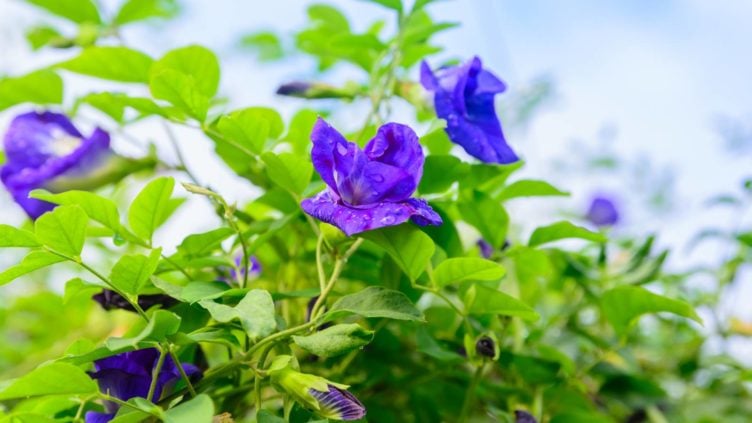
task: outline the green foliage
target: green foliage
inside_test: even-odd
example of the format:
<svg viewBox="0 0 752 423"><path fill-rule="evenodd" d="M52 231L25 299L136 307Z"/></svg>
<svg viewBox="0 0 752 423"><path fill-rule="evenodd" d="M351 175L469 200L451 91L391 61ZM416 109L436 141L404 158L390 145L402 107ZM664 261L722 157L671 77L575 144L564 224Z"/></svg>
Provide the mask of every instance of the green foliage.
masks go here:
<svg viewBox="0 0 752 423"><path fill-rule="evenodd" d="M341 355L364 346L372 341L374 332L363 328L357 324L340 324L319 331L313 334L305 336L293 336L292 339L294 343L306 351L317 356L330 357Z"/></svg>
<svg viewBox="0 0 752 423"><path fill-rule="evenodd" d="M344 316L355 314L369 318L384 318L400 320L417 321L423 321L423 315L410 301L403 293L396 291L374 286L375 287L369 287L357 293L344 296L334 303L330 311L323 316L322 323L340 318Z"/></svg>
<svg viewBox="0 0 752 423"><path fill-rule="evenodd" d="M236 319L240 321L247 335L254 340L271 334L276 328L275 313L274 304L271 296L266 290L255 289L248 292L236 306L232 307L209 300L200 301L201 306L207 309L215 320L226 323Z"/></svg>
<svg viewBox="0 0 752 423"><path fill-rule="evenodd" d="M76 23L84 23L88 22L95 23L100 23L101 19L95 2L91 0L25 0L29 3L44 9L53 14L64 18Z"/></svg>
<svg viewBox="0 0 752 423"><path fill-rule="evenodd" d="M15 105L24 103L45 104L58 104L62 103L63 97L63 81L56 73L50 70L39 70L20 77L8 78L0 79L0 111Z"/></svg>
<svg viewBox="0 0 752 423"><path fill-rule="evenodd" d="M169 18L174 16L178 11L178 6L175 0L127 0L122 5L113 21L114 24L121 25L127 24L154 18Z"/></svg>
<svg viewBox="0 0 752 423"><path fill-rule="evenodd" d="M597 242L606 242L605 236L575 225L567 221L561 221L549 225L537 228L532 234L528 243L529 246L537 246L551 242L571 238L587 240Z"/></svg>
<svg viewBox="0 0 752 423"><path fill-rule="evenodd" d="M451 258L439 264L435 269L433 275L433 282L440 287L458 283L467 280L490 281L501 279L505 273L505 269L498 264L492 261L479 258Z"/></svg>
<svg viewBox="0 0 752 423"><path fill-rule="evenodd" d="M59 253L72 257L76 257L80 255L83 249L88 221L88 217L82 208L76 205L67 205L58 207L54 210L41 216L35 223L35 231L36 237L42 244Z"/></svg>
<svg viewBox="0 0 752 423"><path fill-rule="evenodd" d="M429 236L409 225L401 225L396 227L388 227L364 233L362 236L382 248L400 267L410 279L414 281L423 273L425 268L432 256L435 248L434 243Z"/></svg>
<svg viewBox="0 0 752 423"><path fill-rule="evenodd" d="M58 64L57 67L73 72L108 80L124 82L145 83L149 81L149 73L153 60L147 55L141 52L124 47L106 46L98 46L85 48L77 57Z"/></svg>
<svg viewBox="0 0 752 423"><path fill-rule="evenodd" d="M124 255L120 259L114 266L110 275L110 279L112 286L120 291L133 297L138 295L156 269L161 255L161 249L158 248L153 250L149 256L139 255Z"/></svg>
<svg viewBox="0 0 752 423"><path fill-rule="evenodd" d="M128 213L128 218L129 224L134 233L151 244L152 237L157 228L166 221L174 209L171 206L170 200L174 187L174 179L162 177L154 180L147 185L136 197L131 204Z"/></svg>
<svg viewBox="0 0 752 423"><path fill-rule="evenodd" d="M668 298L653 293L643 288L632 286L625 286L612 289L604 293L601 298L601 307L604 314L619 335L625 334L634 320L643 314L661 312L669 312L701 322L692 306L683 301Z"/></svg>
<svg viewBox="0 0 752 423"><path fill-rule="evenodd" d="M88 395L98 392L98 388L95 382L80 368L66 363L49 363L38 368L0 388L0 400L46 395Z"/></svg>

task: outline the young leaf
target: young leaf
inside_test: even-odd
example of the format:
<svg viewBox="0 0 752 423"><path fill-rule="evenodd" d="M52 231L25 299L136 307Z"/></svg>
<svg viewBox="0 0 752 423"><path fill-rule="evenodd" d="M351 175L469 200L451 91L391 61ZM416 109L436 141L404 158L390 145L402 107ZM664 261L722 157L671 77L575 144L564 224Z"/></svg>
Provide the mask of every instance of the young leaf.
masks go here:
<svg viewBox="0 0 752 423"><path fill-rule="evenodd" d="M194 77L169 68L156 68L151 73L149 79L149 85L151 93L155 98L167 101L188 115L202 122L206 119L210 104L211 99L202 92Z"/></svg>
<svg viewBox="0 0 752 423"><path fill-rule="evenodd" d="M494 314L521 317L523 319L533 321L539 318L538 313L533 309L519 300L495 289L480 285L472 285L467 292L464 300L466 307L470 314L482 315L485 314Z"/></svg>
<svg viewBox="0 0 752 423"><path fill-rule="evenodd" d="M240 43L245 47L250 49L255 52L259 61L266 62L277 60L284 57L284 51L280 40L278 36L272 32L262 31L243 36Z"/></svg>
<svg viewBox="0 0 752 423"><path fill-rule="evenodd" d="M408 224L394 227L388 227L366 232L360 235L364 238L376 244L387 252L395 261L410 279L414 281L422 274L434 253L435 247L434 243L428 235Z"/></svg>
<svg viewBox="0 0 752 423"><path fill-rule="evenodd" d="M208 254L221 247L221 243L236 232L230 228L225 227L199 234L193 234L186 237L178 247L178 250L183 254L187 256L200 257Z"/></svg>
<svg viewBox="0 0 752 423"><path fill-rule="evenodd" d="M3 110L14 105L28 102L36 104L61 104L63 99L63 82L60 76L51 70L46 69L37 71L18 77L0 79L0 110Z"/></svg>
<svg viewBox="0 0 752 423"><path fill-rule="evenodd" d="M175 0L127 0L121 7L114 19L113 23L120 25L155 18L169 18L177 14L179 8Z"/></svg>
<svg viewBox="0 0 752 423"><path fill-rule="evenodd" d="M499 202L481 191L474 190L471 194L463 198L457 206L464 220L476 228L487 242L497 248L501 248L506 239L509 223L509 217L506 211Z"/></svg>
<svg viewBox="0 0 752 423"><path fill-rule="evenodd" d="M605 292L600 299L602 311L619 335L624 336L628 331L633 321L643 314L662 312L668 312L697 321L699 323L703 323L691 305L683 301L668 298L651 292L644 288L633 286L621 286Z"/></svg>
<svg viewBox="0 0 752 423"><path fill-rule="evenodd" d="M402 0L360 0L364 1L378 4L390 9L400 12L403 10Z"/></svg>
<svg viewBox="0 0 752 423"><path fill-rule="evenodd" d="M275 318L275 309L273 299L267 290L255 289L248 292L238 305L233 307L206 300L200 302L200 305L209 311L213 318L219 322L226 323L236 319L240 321L249 337L254 340L271 334L276 328L277 324Z"/></svg>
<svg viewBox="0 0 752 423"><path fill-rule="evenodd" d="M277 139L281 134L284 128L284 124L278 112L270 108L256 107L252 107L235 111L227 115L221 117L217 124L217 128L227 141L237 148L242 147L242 150L246 150L254 154L259 155L263 152L267 141L270 139Z"/></svg>
<svg viewBox="0 0 752 423"><path fill-rule="evenodd" d="M534 231L529 240L528 245L532 247L559 240L564 239L574 238L587 240L602 243L607 241L604 235L596 232L593 232L583 227L577 226L567 221L561 221L545 226L539 227Z"/></svg>
<svg viewBox="0 0 752 423"><path fill-rule="evenodd" d="M98 393L98 387L95 381L82 369L71 364L57 362L43 365L17 379L11 381L0 389L0 400L16 399L47 395L90 395Z"/></svg>
<svg viewBox="0 0 752 423"><path fill-rule="evenodd" d="M105 346L112 351L118 351L131 348L135 349L139 348L141 343L158 343L164 340L168 336L177 333L180 326L181 318L174 313L164 310L156 310L152 315L148 324L136 336L129 338L110 338L105 342Z"/></svg>
<svg viewBox="0 0 752 423"><path fill-rule="evenodd" d="M212 423L214 414L214 406L213 402L209 396L205 394L201 394L175 407L165 411L163 421L166 423Z"/></svg>
<svg viewBox="0 0 752 423"><path fill-rule="evenodd" d="M165 69L169 69L190 77L195 81L197 88L201 94L208 98L212 98L216 93L219 85L220 71L219 63L214 53L210 50L204 47L196 45L191 45L170 51L154 63L153 72L158 72Z"/></svg>
<svg viewBox="0 0 752 423"><path fill-rule="evenodd" d="M459 160L457 157L449 155L429 155L425 160L423 177L420 182L419 191L424 194L435 193L443 193L448 189L463 175L468 171L468 165Z"/></svg>
<svg viewBox="0 0 752 423"><path fill-rule="evenodd" d="M74 205L57 206L53 211L46 213L37 219L35 223L35 233L37 238L41 243L54 250L72 257L76 257L80 255L83 249L86 234L86 230L89 218L81 207Z"/></svg>
<svg viewBox="0 0 752 423"><path fill-rule="evenodd" d="M125 255L121 257L112 269L110 279L114 287L126 294L137 296L143 287L157 268L161 254L161 247L151 251L148 257L140 254L132 255Z"/></svg>
<svg viewBox="0 0 752 423"><path fill-rule="evenodd" d="M97 24L102 22L98 11L96 5L93 0L25 0L29 3L45 9L51 13L79 24L87 22Z"/></svg>
<svg viewBox="0 0 752 423"><path fill-rule="evenodd" d="M436 285L440 287L468 280L492 281L501 279L505 273L505 269L497 263L481 258L450 258L440 263L435 269L433 273L433 280Z"/></svg>
<svg viewBox="0 0 752 423"><path fill-rule="evenodd" d="M347 315L356 314L368 318L384 318L413 321L424 321L423 313L415 307L409 299L401 292L376 286L371 286L359 292L342 297L334 303L332 309L322 316L321 324Z"/></svg>
<svg viewBox="0 0 752 423"><path fill-rule="evenodd" d="M130 226L135 234L151 243L152 238L155 231L169 216L171 212L169 201L174 188L174 179L167 177L160 177L150 182L136 197L129 208L128 217Z"/></svg>
<svg viewBox="0 0 752 423"><path fill-rule="evenodd" d="M56 263L59 263L65 261L65 259L55 254L45 251L32 251L18 264L5 270L4 272L0 273L0 286L10 282L21 276Z"/></svg>
<svg viewBox="0 0 752 423"><path fill-rule="evenodd" d="M370 343L374 335L373 331L364 329L359 324L340 324L322 330L307 336L292 336L293 342L303 349L312 354L323 357L331 357L341 355L353 350L360 348Z"/></svg>
<svg viewBox="0 0 752 423"><path fill-rule="evenodd" d="M10 225L0 224L0 248L16 247L29 248L39 247L40 245L34 234L28 231L16 228Z"/></svg>
<svg viewBox="0 0 752 423"><path fill-rule="evenodd" d="M275 154L271 152L267 152L262 155L262 159L266 165L266 171L272 181L283 188L293 193L298 194L302 193L309 183L313 172L313 167L309 159L292 153L285 153Z"/></svg>
<svg viewBox="0 0 752 423"><path fill-rule="evenodd" d="M115 204L112 200L102 197L94 193L86 191L70 191L54 194L41 190L35 190L30 193L30 197L61 205L78 205L92 219L111 229L116 232L120 229L119 213Z"/></svg>
<svg viewBox="0 0 752 423"><path fill-rule="evenodd" d="M562 191L547 182L539 180L519 180L512 183L503 189L499 197L500 200L506 200L521 197L546 196L568 196L569 192Z"/></svg>
<svg viewBox="0 0 752 423"><path fill-rule="evenodd" d="M58 67L74 72L103 79L124 82L145 83L149 81L149 70L153 62L152 58L141 52L124 47L116 46L95 46L84 49L77 57L58 64Z"/></svg>
<svg viewBox="0 0 752 423"><path fill-rule="evenodd" d="M63 298L63 304L68 304L71 300L80 296L90 296L95 293L101 291L102 287L101 286L88 283L79 278L75 278L70 280L66 283Z"/></svg>

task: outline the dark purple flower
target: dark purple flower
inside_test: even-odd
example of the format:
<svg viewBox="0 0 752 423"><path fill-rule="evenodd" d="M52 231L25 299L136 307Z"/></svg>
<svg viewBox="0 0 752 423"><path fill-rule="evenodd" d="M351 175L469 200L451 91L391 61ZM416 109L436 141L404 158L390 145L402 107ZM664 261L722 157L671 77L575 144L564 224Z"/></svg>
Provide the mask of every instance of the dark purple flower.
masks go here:
<svg viewBox="0 0 752 423"><path fill-rule="evenodd" d="M135 312L133 306L121 295L114 291L108 289L104 289L101 293L95 294L92 298L102 306L105 310L122 309ZM138 304L142 309L147 310L155 305L159 305L163 308L168 308L179 302L173 298L163 294L155 294L153 295L140 295L138 298Z"/></svg>
<svg viewBox="0 0 752 423"><path fill-rule="evenodd" d="M601 227L612 226L618 223L620 216L618 209L613 199L603 196L595 196L592 200L586 215L586 219L596 226Z"/></svg>
<svg viewBox="0 0 752 423"><path fill-rule="evenodd" d="M292 82L286 83L278 87L276 94L280 95L301 97L305 97L307 92L311 87L311 83L298 81L294 81Z"/></svg>
<svg viewBox="0 0 752 423"><path fill-rule="evenodd" d="M95 371L89 375L98 382L99 387L102 392L124 401L137 397L146 398L152 381L152 373L158 362L160 352L154 348L122 353L95 361ZM162 368L158 376L153 397L155 401L160 398L164 390L181 377L180 372L171 357L167 356L164 361ZM110 421L118 411L119 405L113 402L105 401L106 414L92 411L86 413L86 423L97 423ZM182 366L189 377L200 375L200 370L191 364L183 363Z"/></svg>
<svg viewBox="0 0 752 423"><path fill-rule="evenodd" d="M248 268L244 268L244 256L241 252L241 254L237 255L234 260L236 268L230 268L230 275L233 280L245 278L247 272L249 277L254 277L258 276L261 272L262 268L260 263L255 256L249 256L249 264ZM239 271L235 269L239 269Z"/></svg>
<svg viewBox="0 0 752 423"><path fill-rule="evenodd" d="M320 408L316 411L324 417L347 421L360 419L365 416L366 410L363 404L353 395L348 391L329 384L327 392L321 391L312 388L308 391L316 400Z"/></svg>
<svg viewBox="0 0 752 423"><path fill-rule="evenodd" d="M515 413L515 423L537 423L537 421L534 416L527 412L522 410L516 410Z"/></svg>
<svg viewBox="0 0 752 423"><path fill-rule="evenodd" d="M497 354L496 345L494 341L491 337L487 336L483 336L476 341L476 353L481 356L489 358L495 358Z"/></svg>
<svg viewBox="0 0 752 423"><path fill-rule="evenodd" d="M487 259L491 257L494 251L494 250L493 246L484 239L480 239L476 242L480 250L482 257Z"/></svg>
<svg viewBox="0 0 752 423"><path fill-rule="evenodd" d="M447 121L446 131L450 139L464 148L467 153L485 162L506 164L518 161L518 157L507 143L495 110L494 101L495 95L506 91L506 85L492 73L482 68L482 62L477 56L463 65L437 69L434 73L425 61L421 65L421 84L428 90L434 93L434 106L438 117Z"/></svg>
<svg viewBox="0 0 752 423"><path fill-rule="evenodd" d="M416 134L408 126L390 122L380 127L375 137L362 149L350 142L323 120L319 118L312 131L311 138L313 142L312 157L314 166L329 188L314 197L303 200L302 207L305 212L318 219L338 227L348 236L377 228L398 225L410 220L419 225L438 225L442 223L440 216L422 199L411 198L422 176L424 156Z"/></svg>
<svg viewBox="0 0 752 423"><path fill-rule="evenodd" d="M147 163L126 159L116 155L110 148L110 138L108 133L97 127L89 137L84 137L72 124L66 116L51 112L31 112L14 117L4 137L4 146L7 163L0 169L0 178L14 199L26 212L33 219L54 208L53 204L27 197L30 191L40 188L53 192L59 192L75 189L88 190L119 179L136 169L132 166L137 163Z"/></svg>

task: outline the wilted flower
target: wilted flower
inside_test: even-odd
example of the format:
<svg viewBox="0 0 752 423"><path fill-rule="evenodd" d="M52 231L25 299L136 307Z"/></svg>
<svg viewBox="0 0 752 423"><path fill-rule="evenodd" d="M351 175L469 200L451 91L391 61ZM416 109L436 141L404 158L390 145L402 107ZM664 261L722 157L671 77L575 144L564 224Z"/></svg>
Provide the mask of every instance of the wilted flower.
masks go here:
<svg viewBox="0 0 752 423"><path fill-rule="evenodd" d="M518 157L507 143L495 110L494 101L495 95L506 91L506 85L496 76L482 67L481 59L475 57L463 65L441 68L433 72L425 61L421 65L421 83L428 90L434 93L434 105L437 115L447 122L446 132L452 141L462 146L467 153L485 162L506 164L517 161Z"/></svg>
<svg viewBox="0 0 752 423"><path fill-rule="evenodd" d="M592 200L586 215L586 219L598 227L612 226L618 223L620 216L618 209L613 199L603 196L595 196Z"/></svg>
<svg viewBox="0 0 752 423"><path fill-rule="evenodd" d="M292 356L277 356L270 367L269 374L273 384L288 394L301 404L310 408L324 418L340 420L357 420L365 416L366 410L362 403L354 396L346 390L348 386L331 382L324 378L314 375L301 373L292 368Z"/></svg>
<svg viewBox="0 0 752 423"><path fill-rule="evenodd" d="M152 381L152 373L158 362L160 353L156 348L151 348L114 355L95 361L95 371L89 375L98 382L99 387L102 392L124 401L137 397L146 398ZM167 356L158 375L153 397L155 401L159 399L166 388L180 378L180 372L171 357ZM102 413L90 411L86 413L86 423L93 423L108 422L113 418L119 409L119 405L106 400L105 405L106 413ZM189 377L200 375L200 370L191 364L183 363L182 366Z"/></svg>
<svg viewBox="0 0 752 423"><path fill-rule="evenodd" d="M53 192L58 192L76 189L89 190L117 180L145 165L153 165L153 160L143 161L130 160L116 155L110 148L110 138L108 133L97 127L89 137L84 137L64 115L51 112L31 112L14 117L4 139L4 145L7 162L0 170L0 178L17 203L26 211L30 218L35 219L44 213L54 208L54 204L39 200L27 198L30 191L40 188Z"/></svg>
<svg viewBox="0 0 752 423"><path fill-rule="evenodd" d="M422 199L410 198L416 189L422 176L424 156L416 134L408 126L395 123L386 124L380 127L375 137L361 150L356 144L346 141L344 137L319 117L311 135L313 143L312 158L314 166L328 187L315 197L303 200L302 207L305 212L318 219L336 226L349 236L358 233L383 227L398 225L410 220L419 225L439 225L442 221L439 215Z"/></svg>
<svg viewBox="0 0 752 423"><path fill-rule="evenodd" d="M131 304L121 295L114 291L107 289L103 289L101 293L95 294L92 298L102 306L105 310L120 309L131 311L136 311ZM153 295L140 295L138 298L138 304L142 309L147 310L156 305L160 305L164 308L168 308L177 303L177 300L164 294L155 294Z"/></svg>

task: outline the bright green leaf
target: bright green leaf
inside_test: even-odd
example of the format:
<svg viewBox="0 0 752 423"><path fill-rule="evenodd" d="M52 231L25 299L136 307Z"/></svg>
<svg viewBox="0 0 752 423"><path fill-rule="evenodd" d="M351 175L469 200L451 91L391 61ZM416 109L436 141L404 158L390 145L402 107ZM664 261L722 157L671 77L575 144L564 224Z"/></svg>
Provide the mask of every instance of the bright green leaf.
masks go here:
<svg viewBox="0 0 752 423"><path fill-rule="evenodd" d="M425 194L434 193L442 193L448 190L460 177L466 173L468 169L468 165L459 160L457 157L449 155L429 155L425 160L423 176L421 180L418 188L420 192Z"/></svg>
<svg viewBox="0 0 752 423"><path fill-rule="evenodd" d="M503 189L499 197L500 200L507 200L512 198L540 196L566 196L570 194L560 190L547 182L539 180L519 180L512 183Z"/></svg>
<svg viewBox="0 0 752 423"><path fill-rule="evenodd" d="M355 314L368 318L384 318L413 321L424 321L423 313L415 307L411 301L401 292L377 286L371 286L359 292L345 296L336 301L328 312L322 318L322 323L345 316Z"/></svg>
<svg viewBox="0 0 752 423"><path fill-rule="evenodd" d="M137 296L156 269L158 265L161 255L161 249L158 248L151 251L148 257L140 254L132 255L125 255L121 257L111 270L110 279L114 287L126 294Z"/></svg>
<svg viewBox="0 0 752 423"><path fill-rule="evenodd" d="M209 396L205 394L201 394L175 407L165 411L163 422L167 423L212 423L214 414L214 406L213 402Z"/></svg>
<svg viewBox="0 0 752 423"><path fill-rule="evenodd" d="M68 304L71 300L80 296L85 296L89 297L96 292L101 291L102 287L88 283L79 278L75 278L68 281L65 286L63 300L63 304Z"/></svg>
<svg viewBox="0 0 752 423"><path fill-rule="evenodd" d="M360 0L364 1L378 4L390 9L401 12L403 9L402 0Z"/></svg>
<svg viewBox="0 0 752 423"><path fill-rule="evenodd" d="M178 247L178 249L183 255L196 257L206 255L221 247L221 243L236 232L230 228L225 227L199 234L193 234L186 237Z"/></svg>
<svg viewBox="0 0 752 423"><path fill-rule="evenodd" d="M95 2L92 0L25 0L29 3L44 9L51 13L77 23L83 23L87 22L94 23L100 23L101 19Z"/></svg>
<svg viewBox="0 0 752 423"><path fill-rule="evenodd" d="M58 67L74 72L103 79L124 82L145 83L149 81L149 71L153 61L149 56L141 52L124 47L116 46L95 46L84 49L77 57L58 64Z"/></svg>
<svg viewBox="0 0 752 423"><path fill-rule="evenodd" d="M435 269L433 273L433 281L437 286L442 287L451 284L469 280L491 281L498 280L505 274L505 269L500 265L492 261L480 258L450 258L440 263Z"/></svg>
<svg viewBox="0 0 752 423"><path fill-rule="evenodd" d="M175 0L127 0L121 7L113 21L116 24L121 25L134 22L141 21L153 18L170 18L177 14L179 9Z"/></svg>
<svg viewBox="0 0 752 423"><path fill-rule="evenodd" d="M684 301L672 299L653 293L644 288L633 286L621 286L605 292L600 299L602 311L619 335L626 335L633 321L643 314L662 312L668 312L703 323L692 306Z"/></svg>
<svg viewBox="0 0 752 423"><path fill-rule="evenodd" d="M32 248L40 246L34 234L28 231L16 228L10 225L0 224L0 248L16 247L27 248Z"/></svg>
<svg viewBox="0 0 752 423"><path fill-rule="evenodd" d="M203 122L206 118L210 105L210 98L202 92L194 77L169 68L161 68L151 72L149 83L151 93L155 98L168 101L176 107L197 120Z"/></svg>
<svg viewBox="0 0 752 423"><path fill-rule="evenodd" d="M119 351L125 349L131 348L135 349L139 348L141 343L158 343L165 340L167 336L175 334L178 330L180 326L181 318L173 313L165 310L156 310L151 316L149 323L135 336L130 338L111 338L107 340L105 344L108 349L112 351Z"/></svg>
<svg viewBox="0 0 752 423"><path fill-rule="evenodd" d="M214 319L220 322L225 323L238 318L249 337L254 340L269 335L276 329L275 310L274 303L272 298L268 291L259 289L255 289L248 292L238 305L233 307L211 301L200 301L201 306L208 310Z"/></svg>
<svg viewBox="0 0 752 423"><path fill-rule="evenodd" d="M605 235L595 232L593 232L583 227L577 226L567 221L560 221L546 226L538 227L532 234L528 243L529 246L538 246L546 243L564 239L574 238L587 240L601 243L606 241Z"/></svg>
<svg viewBox="0 0 752 423"><path fill-rule="evenodd" d="M14 105L23 103L46 104L61 104L63 99L63 83L62 78L53 71L45 69L33 72L23 76L6 78L0 79L0 110L3 110Z"/></svg>
<svg viewBox="0 0 752 423"><path fill-rule="evenodd" d="M313 334L305 336L292 336L293 342L303 349L312 354L323 357L331 357L344 354L355 349L361 348L371 342L375 332L363 328L357 324L340 324L319 331Z"/></svg>
<svg viewBox="0 0 752 423"><path fill-rule="evenodd" d="M144 188L136 197L133 201L129 209L128 216L129 223L131 228L135 234L151 243L152 238L155 231L166 219L171 214L170 205L170 200L174 187L174 179L167 177L160 177L147 184Z"/></svg>
<svg viewBox="0 0 752 423"><path fill-rule="evenodd" d="M435 248L434 243L429 236L409 224L392 227L388 227L366 232L360 235L364 238L376 244L387 252L395 261L410 279L414 281L422 274L429 262L434 252Z"/></svg>
<svg viewBox="0 0 752 423"><path fill-rule="evenodd" d="M35 190L30 193L30 197L61 205L78 205L92 219L111 229L116 232L120 230L120 220L117 208L113 201L88 191L70 191L54 194L41 190Z"/></svg>
<svg viewBox="0 0 752 423"><path fill-rule="evenodd" d="M266 171L272 181L283 188L293 193L298 194L302 193L310 182L313 172L313 167L310 161L307 157L296 155L292 153L283 153L277 154L270 152L262 154L262 159L266 165Z"/></svg>
<svg viewBox="0 0 752 423"><path fill-rule="evenodd" d="M284 51L279 37L274 33L266 31L262 31L246 35L241 39L241 43L243 46L253 50L257 55L259 61L267 62L277 60L284 57Z"/></svg>
<svg viewBox="0 0 752 423"><path fill-rule="evenodd" d="M251 152L259 156L264 151L266 143L269 139L277 139L281 134L284 128L284 124L278 112L270 108L256 107L242 109L221 117L217 124L217 128L224 137L224 141L230 143L230 146Z"/></svg>
<svg viewBox="0 0 752 423"><path fill-rule="evenodd" d="M54 250L72 257L76 257L80 255L83 249L86 234L86 230L89 218L81 207L74 205L63 205L55 208L53 211L46 213L37 219L35 223L35 233L37 238L41 243Z"/></svg>
<svg viewBox="0 0 752 423"><path fill-rule="evenodd" d="M0 400L15 399L46 395L91 395L99 391L96 383L85 371L78 367L70 364L57 362L43 365L17 379L8 382L4 387L0 388Z"/></svg>
<svg viewBox="0 0 752 423"><path fill-rule="evenodd" d="M475 227L486 241L496 248L501 248L506 239L509 223L509 217L505 209L500 203L481 191L474 190L470 195L463 197L458 205L458 208L462 216L463 220Z"/></svg>
<svg viewBox="0 0 752 423"><path fill-rule="evenodd" d="M192 45L168 51L164 56L154 63L154 67L153 72L157 72L167 69L177 72L189 77L193 80L198 91L206 97L211 98L216 94L218 89L220 76L220 68L218 60L215 54L210 50L204 47L196 45Z"/></svg>
<svg viewBox="0 0 752 423"><path fill-rule="evenodd" d="M538 313L533 309L519 300L496 289L480 285L472 285L467 292L464 300L466 307L470 314L482 315L485 314L494 314L519 317L523 319L533 321L539 318Z"/></svg>
<svg viewBox="0 0 752 423"><path fill-rule="evenodd" d="M55 254L45 251L32 251L18 264L5 270L4 272L0 273L0 286L8 283L21 276L56 263L65 261L65 259Z"/></svg>

